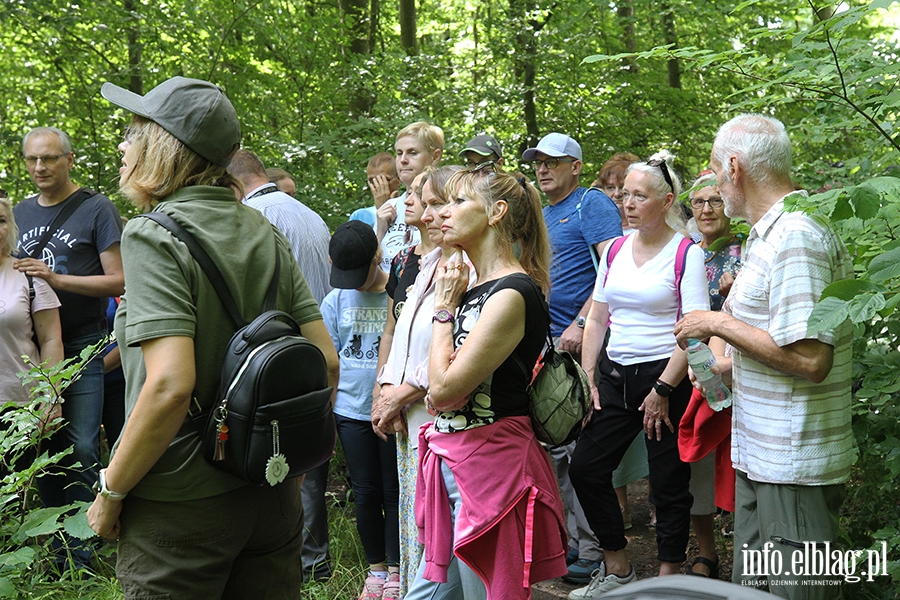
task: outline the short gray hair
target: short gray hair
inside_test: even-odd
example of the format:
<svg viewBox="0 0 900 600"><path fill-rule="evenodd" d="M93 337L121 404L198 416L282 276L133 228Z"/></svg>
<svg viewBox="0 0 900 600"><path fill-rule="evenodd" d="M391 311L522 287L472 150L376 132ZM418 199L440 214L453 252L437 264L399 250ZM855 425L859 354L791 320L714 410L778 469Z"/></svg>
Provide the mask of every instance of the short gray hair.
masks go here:
<svg viewBox="0 0 900 600"><path fill-rule="evenodd" d="M69 136L61 130L55 127L38 127L33 129L24 136L22 143L22 150L24 155L25 150L25 146L29 138L34 135L40 136L47 135L56 135L60 141L62 150L65 155L73 152L72 145Z"/></svg>
<svg viewBox="0 0 900 600"><path fill-rule="evenodd" d="M722 125L717 133L713 146L713 158L721 167L725 180L731 181L728 166L729 157L733 155L739 158L742 169L750 180L759 183L768 183L790 180L791 162L791 141L782 122L777 119L759 114L741 114Z"/></svg>
<svg viewBox="0 0 900 600"><path fill-rule="evenodd" d="M693 199L695 192L708 186L703 184L710 182L716 183L716 175L711 172L705 172L698 177L693 183L689 189L688 199Z"/></svg>

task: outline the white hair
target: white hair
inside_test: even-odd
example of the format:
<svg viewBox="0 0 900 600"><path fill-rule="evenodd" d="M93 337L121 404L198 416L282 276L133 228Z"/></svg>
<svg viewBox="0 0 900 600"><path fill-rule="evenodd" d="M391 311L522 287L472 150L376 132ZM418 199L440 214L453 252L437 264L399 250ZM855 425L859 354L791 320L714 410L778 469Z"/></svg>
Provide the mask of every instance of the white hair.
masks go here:
<svg viewBox="0 0 900 600"><path fill-rule="evenodd" d="M689 200L693 198L694 194L701 189L709 186L704 185L711 181L714 183L716 182L716 175L710 171L699 176L693 183L689 189Z"/></svg>
<svg viewBox="0 0 900 600"><path fill-rule="evenodd" d="M626 171L626 176L632 172L639 172L649 177L649 187L660 200L670 193L674 194L675 198L666 215L666 221L669 226L677 230L683 229L685 225L678 202L678 198L682 190L682 181L674 169L673 165L676 157L664 148L650 157L647 162L639 162L630 164ZM672 182L671 187L662 172L663 167L667 170ZM665 165L651 166L648 162L663 161Z"/></svg>
<svg viewBox="0 0 900 600"><path fill-rule="evenodd" d="M737 156L748 179L757 183L771 183L790 180L791 160L791 143L784 126L778 119L758 114L741 114L721 126L715 138L712 154L713 160L719 164L725 181L730 181L729 160L730 156Z"/></svg>

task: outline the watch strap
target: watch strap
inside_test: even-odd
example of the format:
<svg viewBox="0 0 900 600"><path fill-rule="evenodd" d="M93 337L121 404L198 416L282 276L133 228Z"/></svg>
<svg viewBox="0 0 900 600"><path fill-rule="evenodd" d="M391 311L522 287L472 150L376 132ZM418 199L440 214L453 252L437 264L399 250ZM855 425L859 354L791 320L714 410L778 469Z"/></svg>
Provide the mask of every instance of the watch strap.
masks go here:
<svg viewBox="0 0 900 600"><path fill-rule="evenodd" d="M653 388L661 397L668 398L675 389L671 386L660 380L657 380L653 387Z"/></svg>
<svg viewBox="0 0 900 600"><path fill-rule="evenodd" d="M114 492L107 487L105 474L107 469L100 469L99 476L97 493L103 497L113 500L123 500L127 495L127 493Z"/></svg>
<svg viewBox="0 0 900 600"><path fill-rule="evenodd" d="M432 320L442 323L454 323L455 319L454 315L450 311L446 309L440 309L434 313Z"/></svg>

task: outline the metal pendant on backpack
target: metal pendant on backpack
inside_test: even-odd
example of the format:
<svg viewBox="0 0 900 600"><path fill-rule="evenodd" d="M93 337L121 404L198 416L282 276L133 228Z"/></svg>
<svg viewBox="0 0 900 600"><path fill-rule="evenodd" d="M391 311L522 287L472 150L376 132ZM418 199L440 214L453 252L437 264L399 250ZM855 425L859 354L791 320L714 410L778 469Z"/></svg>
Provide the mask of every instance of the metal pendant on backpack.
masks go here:
<svg viewBox="0 0 900 600"><path fill-rule="evenodd" d="M273 437L273 454L267 462L265 473L266 479L270 486L274 486L284 481L289 472L289 466L285 457L280 452L280 446L279 427L277 419L271 422Z"/></svg>

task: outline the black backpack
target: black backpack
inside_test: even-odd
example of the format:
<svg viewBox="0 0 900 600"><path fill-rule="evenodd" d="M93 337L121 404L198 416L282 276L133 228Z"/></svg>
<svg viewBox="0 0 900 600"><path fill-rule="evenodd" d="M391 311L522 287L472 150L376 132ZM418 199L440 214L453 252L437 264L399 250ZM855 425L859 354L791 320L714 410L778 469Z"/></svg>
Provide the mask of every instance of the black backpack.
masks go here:
<svg viewBox="0 0 900 600"><path fill-rule="evenodd" d="M253 484L274 486L288 477L296 477L325 463L332 454L336 435L331 400L333 388L328 386L326 362L321 350L300 335L300 327L291 315L274 309L281 263L276 252L275 271L266 294L262 313L249 324L245 323L218 267L196 240L167 214L152 212L140 216L154 220L185 244L215 289L237 329L227 346L216 402L192 417L201 440L203 455L215 466Z"/></svg>

